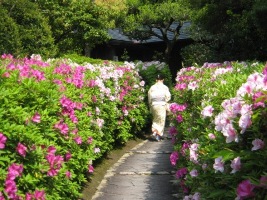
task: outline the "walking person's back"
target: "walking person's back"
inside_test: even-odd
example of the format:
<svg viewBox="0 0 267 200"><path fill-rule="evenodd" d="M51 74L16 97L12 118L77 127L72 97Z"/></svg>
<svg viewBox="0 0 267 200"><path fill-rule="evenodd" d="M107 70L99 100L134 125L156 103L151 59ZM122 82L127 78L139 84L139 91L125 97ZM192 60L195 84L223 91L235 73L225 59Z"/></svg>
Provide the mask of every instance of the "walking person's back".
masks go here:
<svg viewBox="0 0 267 200"><path fill-rule="evenodd" d="M164 83L164 79L163 75L157 75L155 84L151 86L148 92L148 101L151 113L153 118L151 130L152 130L152 135L157 139L155 140L160 141L162 136L163 136L166 119L166 110L168 101L171 99L171 95L169 89Z"/></svg>

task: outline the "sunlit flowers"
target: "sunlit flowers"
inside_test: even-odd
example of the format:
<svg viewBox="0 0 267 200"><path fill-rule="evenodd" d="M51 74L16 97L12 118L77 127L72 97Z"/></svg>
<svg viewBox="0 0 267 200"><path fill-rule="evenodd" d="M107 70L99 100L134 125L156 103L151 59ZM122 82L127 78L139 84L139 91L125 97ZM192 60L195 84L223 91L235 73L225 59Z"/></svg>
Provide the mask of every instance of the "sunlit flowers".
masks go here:
<svg viewBox="0 0 267 200"><path fill-rule="evenodd" d="M214 108L210 105L206 106L201 112L202 116L205 117L211 117L213 113Z"/></svg>
<svg viewBox="0 0 267 200"><path fill-rule="evenodd" d="M91 165L88 166L88 171L89 173L93 173L94 171L94 167Z"/></svg>
<svg viewBox="0 0 267 200"><path fill-rule="evenodd" d="M33 117L32 116L32 121L36 123L40 123L41 121L41 117L39 113L35 113Z"/></svg>
<svg viewBox="0 0 267 200"><path fill-rule="evenodd" d="M5 181L4 188L5 188L4 191L6 192L9 199L17 199L18 197L16 193L17 193L17 186L15 181L16 177L21 176L23 171L23 165L18 164L14 163L8 167L8 173Z"/></svg>
<svg viewBox="0 0 267 200"><path fill-rule="evenodd" d="M17 150L18 154L24 157L26 156L27 147L21 143L18 143L17 147L16 148L16 152Z"/></svg>
<svg viewBox="0 0 267 200"><path fill-rule="evenodd" d="M2 133L0 133L0 149L4 149L5 148L5 144L7 140L7 137Z"/></svg>

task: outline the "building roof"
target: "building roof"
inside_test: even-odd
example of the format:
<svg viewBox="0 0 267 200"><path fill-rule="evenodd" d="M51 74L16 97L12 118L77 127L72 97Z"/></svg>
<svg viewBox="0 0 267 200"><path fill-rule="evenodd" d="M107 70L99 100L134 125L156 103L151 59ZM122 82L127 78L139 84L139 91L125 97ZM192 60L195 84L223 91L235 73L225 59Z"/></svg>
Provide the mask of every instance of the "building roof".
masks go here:
<svg viewBox="0 0 267 200"><path fill-rule="evenodd" d="M140 43L144 44L145 43L149 43L162 42L163 40L155 36L153 36L146 40L140 40L130 39L128 36L124 35L120 28L117 28L113 29L109 29L108 32L112 39L111 38L110 43L124 42L127 43ZM179 40L188 39L190 38L187 30L190 25L190 22L185 22L182 27L180 31ZM169 40L172 40L174 36L174 33L170 31L167 31L167 36ZM175 29L178 25L179 23L177 22L173 22L170 28ZM156 34L161 35L162 35L159 29L157 28L153 28L153 30Z"/></svg>

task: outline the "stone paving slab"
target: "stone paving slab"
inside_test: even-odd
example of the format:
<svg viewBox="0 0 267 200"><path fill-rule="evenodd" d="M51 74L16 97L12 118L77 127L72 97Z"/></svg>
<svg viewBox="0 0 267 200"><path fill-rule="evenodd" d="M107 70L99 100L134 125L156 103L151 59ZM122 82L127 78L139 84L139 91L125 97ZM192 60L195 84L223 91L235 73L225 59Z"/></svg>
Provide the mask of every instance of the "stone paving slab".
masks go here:
<svg viewBox="0 0 267 200"><path fill-rule="evenodd" d="M177 199L171 194L174 192L172 183L169 181L173 177L170 175L117 175L108 180L108 187L104 187L98 195L100 195L94 200L137 200L135 199L155 200L159 199L164 200L168 200Z"/></svg>
<svg viewBox="0 0 267 200"><path fill-rule="evenodd" d="M169 200L178 199L177 194L179 189L177 185L174 184L175 176L174 178L175 169L171 166L169 157L173 149L172 148L171 140L167 139L157 142L151 139L148 139L143 142L132 149L124 155L121 158L117 163L108 170L104 178L100 184L95 195L93 196L92 200Z"/></svg>

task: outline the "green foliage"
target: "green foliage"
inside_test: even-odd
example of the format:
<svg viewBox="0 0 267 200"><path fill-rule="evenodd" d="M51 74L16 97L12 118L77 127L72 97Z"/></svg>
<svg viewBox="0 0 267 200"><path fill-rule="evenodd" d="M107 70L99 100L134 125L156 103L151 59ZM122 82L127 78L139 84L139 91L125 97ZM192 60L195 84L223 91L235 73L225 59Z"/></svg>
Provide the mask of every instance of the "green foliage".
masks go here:
<svg viewBox="0 0 267 200"><path fill-rule="evenodd" d="M222 62L225 60L255 60L266 61L266 26L262 21L267 12L266 11L267 2L263 0L255 1L248 0L238 1L213 1L209 0L201 1L192 1L188 1L190 4L194 14L192 20L193 28L191 32L192 33L191 37L196 41L205 45L214 52L213 57L209 62L217 61ZM206 58L210 55L208 51Z"/></svg>
<svg viewBox="0 0 267 200"><path fill-rule="evenodd" d="M131 38L142 40L148 39L152 36L157 37L164 41L166 45L166 49L164 53L165 62L168 64L172 50L174 45L178 40L180 33L180 29L184 23L190 19L190 9L185 1L159 1L155 2L145 1L128 1L128 13L126 14L124 22L122 26L125 33ZM173 33L174 37L169 39L167 36L167 31ZM163 35L158 35L155 31L155 29L159 29ZM174 27L173 22L179 23Z"/></svg>
<svg viewBox="0 0 267 200"><path fill-rule="evenodd" d="M183 67L187 67L199 63L211 62L216 57L214 54L214 53L210 47L204 44L200 43L194 43L196 44L192 44L185 47L181 50L181 55L183 59Z"/></svg>
<svg viewBox="0 0 267 200"><path fill-rule="evenodd" d="M19 28L17 24L15 22L8 14L7 10L2 7L0 7L1 18L0 19L0 54L4 54L4 53L8 54L9 53L13 53L14 55L18 55L20 50L22 49L21 44L19 32Z"/></svg>
<svg viewBox="0 0 267 200"><path fill-rule="evenodd" d="M96 64L103 64L104 61L100 59L94 59L89 57L83 56L76 54L67 54L63 55L59 58L66 58L71 60L76 63L81 64L87 63Z"/></svg>
<svg viewBox="0 0 267 200"><path fill-rule="evenodd" d="M44 191L46 199L78 199L81 195L82 187L93 171L92 166L116 145L125 143L131 138L136 137L137 133L145 126L148 113L143 96L144 89L137 71L134 71L132 65L117 65L107 62L92 64L88 62L85 57L71 56L81 63L77 63L68 58L50 59L46 62L42 61L41 57L36 55L29 58L15 59L10 55L3 55L0 61L0 90L2 94L0 100L0 135L1 139L0 164L0 194L7 198L11 195L5 188L4 183L8 179L9 167L15 164L20 165L23 169L16 178L14 183L18 189L14 193L22 198L35 192Z"/></svg>
<svg viewBox="0 0 267 200"><path fill-rule="evenodd" d="M4 0L1 4L6 11L16 24L19 37L15 39L17 39L17 43L21 43L22 47L18 53L23 56L24 55L29 56L33 54L40 54L46 57L50 56L54 56L56 51L56 47L54 45L54 38L53 40L51 29L46 19L43 15L41 11L39 10L37 5L27 0L17 0L12 2ZM15 29L14 34L17 34ZM13 32L8 33L13 34ZM16 42L13 43L16 44Z"/></svg>
<svg viewBox="0 0 267 200"><path fill-rule="evenodd" d="M89 50L97 44L101 43L109 39L107 29L113 25L110 21L109 15L107 9L96 5L91 0L79 1L74 1L70 0L66 1L46 1L38 0L37 3L41 9L45 12L49 19L49 23L52 29L53 36L55 39L55 44L58 46L60 55L67 53L71 53L84 54L87 47Z"/></svg>
<svg viewBox="0 0 267 200"><path fill-rule="evenodd" d="M184 182L186 188L190 191L190 195L200 194L201 199L235 199L239 193L238 188L244 180L250 180L257 188L253 189L254 195L249 198L247 194L243 197L250 199L261 199L266 196L265 186L259 186L260 178L266 176L266 158L267 156L265 147L255 150L252 149L254 139L260 139L266 144L266 133L265 129L266 125L266 111L265 107L257 106L257 103L262 102L265 106L266 102L265 89L263 85L263 78L266 76L261 73L265 67L263 63L227 62L222 63L206 63L202 66L193 66L181 69L177 74L177 82L173 93L174 100L177 104L187 106L184 111L173 111L173 115L170 116L172 125L179 133L172 136L175 141L174 149L179 152L179 158L176 163L177 169L186 168L188 171L184 177L177 178L179 182ZM240 158L241 164L237 171L233 171L235 165L233 163L236 158ZM252 121L246 125L244 130L244 116L249 117ZM220 169L214 160L220 158L222 159L221 167ZM211 106L212 110L208 116L205 110L207 106ZM263 92L262 98L257 99L258 92ZM247 106L251 107L251 111L243 112ZM197 176L191 174L193 170L197 170ZM251 87L251 93L247 90ZM251 193L247 189L246 192Z"/></svg>

